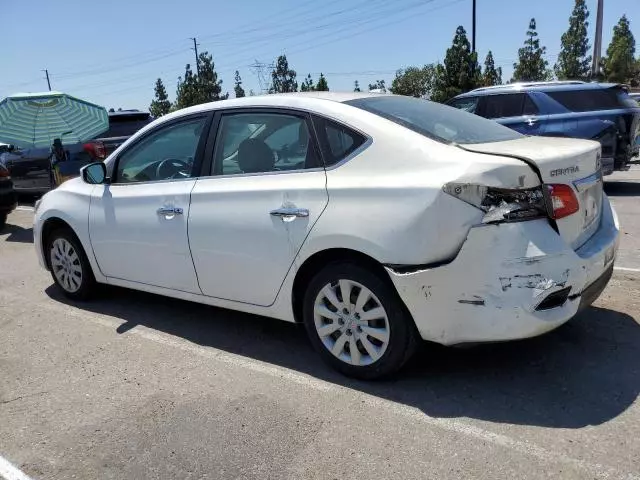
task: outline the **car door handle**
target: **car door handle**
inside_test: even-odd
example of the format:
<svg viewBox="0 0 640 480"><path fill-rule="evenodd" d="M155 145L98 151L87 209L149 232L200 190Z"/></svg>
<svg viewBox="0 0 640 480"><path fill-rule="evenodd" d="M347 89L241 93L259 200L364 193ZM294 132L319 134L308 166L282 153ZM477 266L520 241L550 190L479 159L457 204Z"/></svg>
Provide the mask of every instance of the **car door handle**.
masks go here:
<svg viewBox="0 0 640 480"><path fill-rule="evenodd" d="M177 215L182 215L183 213L183 209L179 207L162 207L157 209L157 214L160 215L170 216Z"/></svg>
<svg viewBox="0 0 640 480"><path fill-rule="evenodd" d="M270 211L270 215L278 217L309 217L309 209L290 207L283 207L281 208Z"/></svg>

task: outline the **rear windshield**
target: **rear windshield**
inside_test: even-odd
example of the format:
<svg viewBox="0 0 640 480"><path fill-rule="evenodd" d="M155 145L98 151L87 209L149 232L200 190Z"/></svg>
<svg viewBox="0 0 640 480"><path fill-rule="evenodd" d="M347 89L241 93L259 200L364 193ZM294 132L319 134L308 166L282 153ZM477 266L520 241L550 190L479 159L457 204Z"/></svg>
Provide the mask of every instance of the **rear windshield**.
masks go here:
<svg viewBox="0 0 640 480"><path fill-rule="evenodd" d="M109 116L109 130L99 136L105 138L131 136L139 130L151 122L153 119L148 113L140 112L140 113L120 115L113 115Z"/></svg>
<svg viewBox="0 0 640 480"><path fill-rule="evenodd" d="M446 105L404 96L376 96L352 100L345 103L362 109L380 116L435 140L445 143L467 144L497 142L521 138L522 135L493 121L478 116Z"/></svg>
<svg viewBox="0 0 640 480"><path fill-rule="evenodd" d="M632 107L637 109L637 105L622 88L618 87L603 89L575 90L557 91L550 91L544 92L549 96L569 110L575 112L580 112L604 110L621 109Z"/></svg>

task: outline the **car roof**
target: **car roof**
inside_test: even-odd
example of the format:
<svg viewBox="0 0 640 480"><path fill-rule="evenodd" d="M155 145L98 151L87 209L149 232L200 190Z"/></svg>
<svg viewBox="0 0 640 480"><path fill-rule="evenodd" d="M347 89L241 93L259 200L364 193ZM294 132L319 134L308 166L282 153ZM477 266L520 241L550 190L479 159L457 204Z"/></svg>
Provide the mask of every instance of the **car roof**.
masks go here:
<svg viewBox="0 0 640 480"><path fill-rule="evenodd" d="M150 113L144 111L136 110L130 109L132 110L123 110L111 112L107 112L109 117L113 117L138 116L150 116Z"/></svg>
<svg viewBox="0 0 640 480"><path fill-rule="evenodd" d="M462 98L466 97L518 92L523 91L539 91L543 92L562 91L574 91L595 90L606 89L618 86L620 84L612 83L600 83L594 82L590 83L575 81L568 81L566 82L544 82L516 83L504 85L488 87L482 87L460 95L454 98Z"/></svg>
<svg viewBox="0 0 640 480"><path fill-rule="evenodd" d="M197 105L180 110L161 117L163 121L181 117L181 116L226 108L276 107L304 109L307 108L312 110L314 105L326 102L333 102L342 103L361 98L367 98L383 96L390 96L390 94L382 93L356 92L335 92L324 91L320 92L298 92L275 94L268 94L223 100Z"/></svg>

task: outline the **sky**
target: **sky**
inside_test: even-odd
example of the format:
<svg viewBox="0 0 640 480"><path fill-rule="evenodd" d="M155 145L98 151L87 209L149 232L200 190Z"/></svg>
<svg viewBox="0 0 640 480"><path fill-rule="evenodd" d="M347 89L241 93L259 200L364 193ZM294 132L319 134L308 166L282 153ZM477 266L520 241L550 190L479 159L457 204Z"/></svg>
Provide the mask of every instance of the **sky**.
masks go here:
<svg viewBox="0 0 640 480"><path fill-rule="evenodd" d="M175 99L176 82L188 63L194 64L193 37L197 37L198 49L212 54L225 91L233 93L234 71L239 70L246 91L261 92L260 71L268 78L268 69L251 67L256 64L269 65L282 53L286 54L291 68L297 71L299 84L309 72L315 80L323 72L331 90L352 90L357 79L364 91L369 83L383 78L389 86L397 69L442 61L458 26L463 24L471 40L472 0L179 0L112 0L105 2L86 0L0 0L1 33L0 48L0 98L19 92L47 91L44 69L49 71L52 89L65 92L109 108L147 109L153 97L155 80L162 77L171 101ZM547 59L552 66L560 49L560 37L567 27L574 0L477 0L477 48L481 64L488 51L492 50L497 66L503 67L503 80L509 80L530 19L535 17L542 45L547 47ZM604 0L603 55L611 38L613 27L624 13L628 17L640 52L640 0ZM597 0L587 0L590 16L589 36L593 44Z"/></svg>

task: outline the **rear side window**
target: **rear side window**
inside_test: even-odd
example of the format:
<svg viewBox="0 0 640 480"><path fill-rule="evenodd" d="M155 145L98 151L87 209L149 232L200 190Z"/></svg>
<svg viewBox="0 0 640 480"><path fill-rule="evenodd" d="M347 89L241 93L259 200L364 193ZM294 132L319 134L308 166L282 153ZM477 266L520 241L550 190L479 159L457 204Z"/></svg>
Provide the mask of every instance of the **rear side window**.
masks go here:
<svg viewBox="0 0 640 480"><path fill-rule="evenodd" d="M429 101L409 97L390 95L359 98L345 103L377 115L437 141L444 143L472 144L505 141L521 138L523 135L498 123L464 111L445 105Z"/></svg>
<svg viewBox="0 0 640 480"><path fill-rule="evenodd" d="M139 130L154 120L148 113L141 112L140 114L114 115L109 117L109 130L99 136L103 138L120 137L131 136Z"/></svg>
<svg viewBox="0 0 640 480"><path fill-rule="evenodd" d="M607 89L574 90L560 91L551 91L545 92L548 96L555 100L569 110L575 112L581 112L626 108L632 105L624 103L628 96L622 89L616 88L609 88Z"/></svg>
<svg viewBox="0 0 640 480"><path fill-rule="evenodd" d="M529 95L525 95L524 105L523 110L523 115L534 115L539 113L539 110L537 106L533 101Z"/></svg>
<svg viewBox="0 0 640 480"><path fill-rule="evenodd" d="M515 117L523 115L525 99L530 100L526 94L522 93L517 93L515 94L506 94L490 95L485 97L484 117L492 119L496 118Z"/></svg>
<svg viewBox="0 0 640 480"><path fill-rule="evenodd" d="M345 126L321 117L314 117L314 123L323 152L324 162L327 167L335 164L347 157L363 144L367 138L355 131Z"/></svg>

